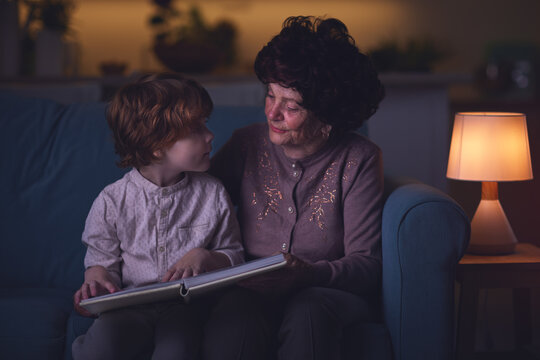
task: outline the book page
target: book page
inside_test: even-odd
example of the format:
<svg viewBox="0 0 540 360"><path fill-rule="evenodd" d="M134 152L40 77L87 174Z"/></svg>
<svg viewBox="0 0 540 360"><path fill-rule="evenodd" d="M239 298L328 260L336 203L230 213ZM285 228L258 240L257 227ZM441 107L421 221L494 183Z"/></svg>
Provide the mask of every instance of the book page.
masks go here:
<svg viewBox="0 0 540 360"><path fill-rule="evenodd" d="M88 299L81 301L80 306L95 314L128 306L151 303L161 301L170 300L176 298L180 300L184 297L187 299L197 295L235 283L240 280L285 266L286 262L285 258L283 254L280 254L272 256L258 259L234 266L217 270L192 277L175 281L162 283L157 283L135 288L123 290L113 293Z"/></svg>

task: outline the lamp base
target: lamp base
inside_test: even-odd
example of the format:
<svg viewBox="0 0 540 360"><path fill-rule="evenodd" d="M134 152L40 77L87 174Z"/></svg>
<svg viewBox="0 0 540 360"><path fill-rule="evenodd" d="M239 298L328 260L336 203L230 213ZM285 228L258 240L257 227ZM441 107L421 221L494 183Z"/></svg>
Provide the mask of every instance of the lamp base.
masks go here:
<svg viewBox="0 0 540 360"><path fill-rule="evenodd" d="M498 199L494 200L490 200L482 199L474 216L471 225L471 238L467 251L474 254L495 255L506 254L514 252L517 241L513 231Z"/></svg>

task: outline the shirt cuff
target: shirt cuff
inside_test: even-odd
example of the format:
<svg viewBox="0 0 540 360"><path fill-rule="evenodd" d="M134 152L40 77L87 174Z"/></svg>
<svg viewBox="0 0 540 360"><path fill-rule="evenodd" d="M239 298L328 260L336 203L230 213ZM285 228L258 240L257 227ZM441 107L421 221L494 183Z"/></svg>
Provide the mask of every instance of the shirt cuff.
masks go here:
<svg viewBox="0 0 540 360"><path fill-rule="evenodd" d="M221 253L227 256L232 266L244 263L243 251L229 250L210 250L212 251Z"/></svg>

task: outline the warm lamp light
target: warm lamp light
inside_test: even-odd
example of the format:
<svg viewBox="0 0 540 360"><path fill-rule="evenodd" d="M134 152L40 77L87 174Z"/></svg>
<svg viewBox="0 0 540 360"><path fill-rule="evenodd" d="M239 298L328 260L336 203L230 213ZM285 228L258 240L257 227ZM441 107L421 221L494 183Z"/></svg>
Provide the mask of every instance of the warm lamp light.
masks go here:
<svg viewBox="0 0 540 360"><path fill-rule="evenodd" d="M480 203L476 211L471 224L471 237L468 252L480 254L499 254L510 253L514 251L517 240L499 201L498 196L498 181L510 181L529 180L533 178L530 156L526 120L525 115L519 113L467 112L456 114L453 131L448 164L447 177L453 179L475 181L482 181L482 194Z"/></svg>

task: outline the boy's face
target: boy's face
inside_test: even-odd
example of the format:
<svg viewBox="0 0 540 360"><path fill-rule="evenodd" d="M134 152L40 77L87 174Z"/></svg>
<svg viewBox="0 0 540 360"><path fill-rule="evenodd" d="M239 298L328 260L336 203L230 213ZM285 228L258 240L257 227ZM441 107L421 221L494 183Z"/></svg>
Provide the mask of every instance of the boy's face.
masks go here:
<svg viewBox="0 0 540 360"><path fill-rule="evenodd" d="M214 137L213 133L205 126L205 119L201 119L201 126L199 130L193 132L187 136L176 141L170 148L163 150L160 164L168 168L169 171L176 171L180 172L187 171L207 171L210 165L210 153L212 149L211 143Z"/></svg>

